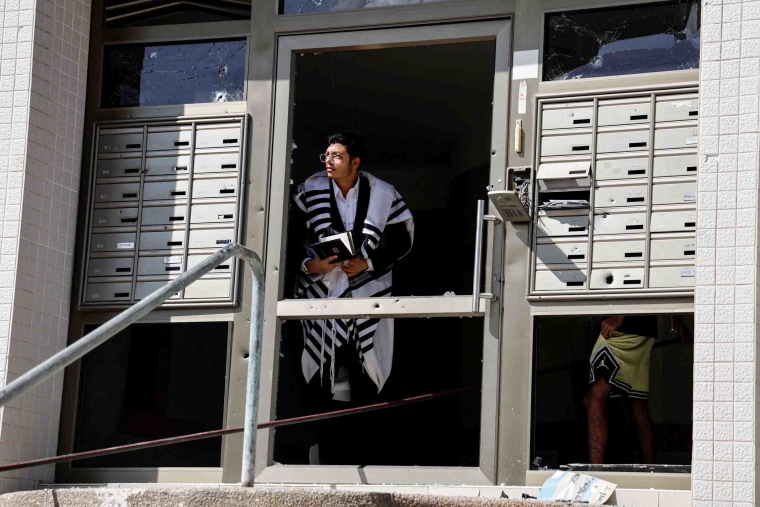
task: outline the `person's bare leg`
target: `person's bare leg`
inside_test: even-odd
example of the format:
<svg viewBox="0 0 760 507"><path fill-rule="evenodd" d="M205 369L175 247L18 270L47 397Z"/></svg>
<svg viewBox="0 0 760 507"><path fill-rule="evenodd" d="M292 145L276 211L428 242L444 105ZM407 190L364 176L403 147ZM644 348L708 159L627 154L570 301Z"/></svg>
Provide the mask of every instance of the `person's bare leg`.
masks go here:
<svg viewBox="0 0 760 507"><path fill-rule="evenodd" d="M584 405L586 409L588 432L589 462L596 464L604 463L608 431L607 401L611 390L610 384L605 379L599 379L589 386L587 392L584 398Z"/></svg>
<svg viewBox="0 0 760 507"><path fill-rule="evenodd" d="M642 455L642 462L645 464L651 464L655 463L656 448L654 434L652 425L648 410L648 400L631 399L631 407L632 417L638 436L641 447Z"/></svg>

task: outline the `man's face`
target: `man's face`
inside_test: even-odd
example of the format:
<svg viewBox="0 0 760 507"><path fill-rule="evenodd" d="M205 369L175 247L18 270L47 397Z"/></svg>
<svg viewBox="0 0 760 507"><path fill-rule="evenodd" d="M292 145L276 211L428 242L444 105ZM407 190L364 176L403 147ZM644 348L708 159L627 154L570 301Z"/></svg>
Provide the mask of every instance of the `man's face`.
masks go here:
<svg viewBox="0 0 760 507"><path fill-rule="evenodd" d="M328 156L325 162L325 167L328 177L337 181L349 181L355 178L358 170L360 159L356 158L351 159L345 146L339 143L336 143L329 146L325 152Z"/></svg>

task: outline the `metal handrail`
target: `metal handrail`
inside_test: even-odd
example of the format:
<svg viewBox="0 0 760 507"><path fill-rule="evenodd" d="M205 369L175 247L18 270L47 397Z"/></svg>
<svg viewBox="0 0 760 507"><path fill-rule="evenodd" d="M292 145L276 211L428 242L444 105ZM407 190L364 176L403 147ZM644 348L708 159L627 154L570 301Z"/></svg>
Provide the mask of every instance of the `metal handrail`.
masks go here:
<svg viewBox="0 0 760 507"><path fill-rule="evenodd" d="M228 259L234 256L246 261L252 271L253 283L251 307L248 369L241 482L241 486L248 487L253 486L256 437L256 424L258 408L259 375L261 360L261 342L263 315L263 298L264 276L263 267L260 257L253 251L239 244L229 244L166 285L156 290L139 302L122 312L72 344L52 356L0 389L0 407L45 380L105 342L130 325L138 321L171 297L203 276Z"/></svg>
<svg viewBox="0 0 760 507"><path fill-rule="evenodd" d="M171 445L217 437L244 431L244 426L239 426L171 437L92 450L8 464L0 466L0 473L7 471L57 463L74 461ZM357 407L316 414L312 414L264 422L257 425L257 429L273 428L300 424L304 424L362 413L386 409L439 399L439 398L481 388L479 384L433 393L413 396L399 400L383 402Z"/></svg>

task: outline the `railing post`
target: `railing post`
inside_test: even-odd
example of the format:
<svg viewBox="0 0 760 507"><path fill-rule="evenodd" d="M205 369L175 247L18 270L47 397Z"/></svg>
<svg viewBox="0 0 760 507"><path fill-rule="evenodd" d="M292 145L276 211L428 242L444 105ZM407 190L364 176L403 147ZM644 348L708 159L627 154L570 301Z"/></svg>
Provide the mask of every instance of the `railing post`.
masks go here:
<svg viewBox="0 0 760 507"><path fill-rule="evenodd" d="M264 291L264 274L262 262L259 256L253 251L243 247L237 255L245 259L251 270L253 281L251 304L249 348L243 444L241 483L241 487L250 487L254 484L257 425L258 401L261 361Z"/></svg>

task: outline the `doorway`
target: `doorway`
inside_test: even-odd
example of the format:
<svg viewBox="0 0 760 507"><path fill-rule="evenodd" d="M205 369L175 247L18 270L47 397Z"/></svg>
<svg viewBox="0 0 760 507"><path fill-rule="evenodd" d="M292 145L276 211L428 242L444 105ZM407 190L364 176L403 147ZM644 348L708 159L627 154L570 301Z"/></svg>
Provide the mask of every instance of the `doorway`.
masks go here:
<svg viewBox="0 0 760 507"><path fill-rule="evenodd" d="M276 283L266 282L263 367L273 373L264 389L270 398L264 416L271 420L321 411L305 404L301 357L304 346L302 320L394 318L395 335L390 379L372 401L385 401L467 387L464 391L413 406L397 407L353 419L361 434L356 439L333 430L346 453L315 462L309 452L317 429L304 425L269 430L257 453L266 453L268 466L258 474L258 480L327 482L492 484L496 479L499 361L502 310L499 285L503 253L503 230L479 225L487 189L503 182L506 164L510 22L506 19L482 22L283 37L279 38L266 265ZM291 201L300 184L310 175L324 170L317 155L325 152L327 137L339 129L358 133L370 149L362 169L394 185L415 217L414 245L410 254L394 263L392 296L368 298L294 299L294 284L304 257L304 219Z"/></svg>
<svg viewBox="0 0 760 507"><path fill-rule="evenodd" d="M474 211L489 182L495 40L473 42L298 55L295 59L295 91L292 138L291 197L300 183L323 167L316 156L324 152L329 134L346 130L360 135L369 149L361 168L394 185L411 209L415 223L415 240L411 253L394 266L393 296L442 296L446 294L466 294L472 289L474 229ZM372 438L358 446L347 446L322 465L355 464L417 466L478 466L480 426L480 390L474 389L460 394L420 404L315 424L286 427L275 431L274 461L293 465L309 463L309 448L320 434L339 433L344 425L359 424ZM477 318L396 319L392 374L376 400L389 401L479 384L482 375L483 319ZM281 328L280 365L277 386L277 420L313 412L301 394L308 392L299 368L303 344L300 321L285 321ZM285 293L291 295L303 256L304 220L292 207L287 229Z"/></svg>

